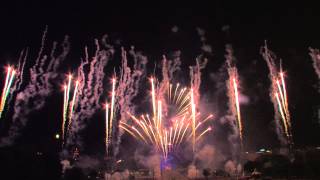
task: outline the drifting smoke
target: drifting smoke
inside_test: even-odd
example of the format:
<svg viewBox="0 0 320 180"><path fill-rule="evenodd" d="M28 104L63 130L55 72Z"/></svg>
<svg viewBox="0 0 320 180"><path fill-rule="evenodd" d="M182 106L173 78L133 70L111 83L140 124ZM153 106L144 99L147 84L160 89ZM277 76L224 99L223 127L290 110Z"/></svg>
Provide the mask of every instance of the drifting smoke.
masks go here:
<svg viewBox="0 0 320 180"><path fill-rule="evenodd" d="M310 51L309 54L311 56L313 63L313 67L315 71L316 75L317 74L319 81L320 79L320 53L318 49L315 49L309 48ZM320 89L319 87L319 91L320 93Z"/></svg>
<svg viewBox="0 0 320 180"><path fill-rule="evenodd" d="M97 159L87 156L80 156L78 160L75 162L74 166L78 167L84 170L89 169L98 169L100 166L100 161Z"/></svg>
<svg viewBox="0 0 320 180"><path fill-rule="evenodd" d="M211 45L208 44L207 41L205 34L205 30L202 29L198 27L197 30L196 28L198 34L200 38L201 44L202 42L202 46L201 48L203 52L211 54L212 53L212 49Z"/></svg>
<svg viewBox="0 0 320 180"><path fill-rule="evenodd" d="M250 102L250 98L247 96L241 93L239 93L239 101L240 105L248 105Z"/></svg>
<svg viewBox="0 0 320 180"><path fill-rule="evenodd" d="M226 55L225 55L227 67L228 74L229 78L226 82L227 88L227 95L229 99L228 108L229 106L229 112L232 114L222 117L221 120L223 122L228 122L228 123L231 127L233 132L229 135L228 139L232 146L233 152L232 152L235 159L236 154L235 150L239 149L239 138L241 144L243 140L243 132L242 121L240 113L239 100L237 99L238 97L237 88L236 86L239 81L238 80L239 75L238 74L237 69L235 65L235 59L231 45L226 45Z"/></svg>
<svg viewBox="0 0 320 180"><path fill-rule="evenodd" d="M224 167L225 171L232 175L234 175L240 172L241 172L242 168L240 164L238 164L235 162L231 160L230 160L226 162Z"/></svg>
<svg viewBox="0 0 320 180"><path fill-rule="evenodd" d="M44 55L43 52L45 48L45 41L46 37L47 29L46 29L42 38L42 42L39 53L34 65L29 70L30 76L30 80L24 89L19 92L16 97L14 104L14 114L12 119L12 123L7 136L1 140L1 145L8 145L12 144L14 139L19 135L19 130L25 126L27 122L29 114L34 111L40 109L44 106L46 98L52 93L53 89L53 83L58 77L58 73L57 71L59 67L61 62L65 60L70 48L70 45L67 36L63 41L61 50L60 55L56 56L57 50L57 44L55 41L51 50L50 56ZM26 51L21 65L19 62L20 76L19 81L17 81L14 87L17 89L19 89L22 83L23 73L23 68L25 65L28 50Z"/></svg>
<svg viewBox="0 0 320 180"><path fill-rule="evenodd" d="M94 56L89 64L89 57L88 52L86 47L85 50L85 60L81 62L81 63L78 69L78 79L79 83L78 92L78 97L76 98L74 114L72 119L70 119L71 123L71 133L69 133L68 144L75 144L81 147L81 139L76 137L76 134L85 127L86 121L91 118L98 109L101 109L100 101L103 93L103 82L105 74L104 69L107 64L112 57L114 52L113 48L109 49L100 49L100 46L98 40L95 40L96 50ZM88 73L85 73L87 69Z"/></svg>
<svg viewBox="0 0 320 180"><path fill-rule="evenodd" d="M200 171L195 167L197 166L191 165L188 167L187 176L188 178L192 179L196 178L200 175Z"/></svg>
<svg viewBox="0 0 320 180"><path fill-rule="evenodd" d="M275 64L276 57L274 53L268 49L267 44L266 42L265 45L261 48L261 52L260 52L267 64L269 71L269 78L271 82L270 91L270 99L273 104L274 110L274 116L276 127L276 132L281 143L282 144L287 144L287 140L286 139L283 135L284 134L282 126L280 123L280 114L278 110L278 104L276 99L275 94L277 91L277 86L276 81L278 74L276 63Z"/></svg>
<svg viewBox="0 0 320 180"><path fill-rule="evenodd" d="M20 56L18 62L17 75L16 75L17 77L15 82L12 88L11 94L13 94L13 92L20 90L21 86L23 82L23 78L25 66L28 55L28 49L24 49L26 50L21 51ZM10 96L10 98L8 102L9 103L11 99L12 96Z"/></svg>
<svg viewBox="0 0 320 180"><path fill-rule="evenodd" d="M225 158L223 154L219 151L212 145L207 144L199 150L196 155L196 159L197 161L198 167L203 169L208 168L216 168L220 166L225 160Z"/></svg>
<svg viewBox="0 0 320 180"><path fill-rule="evenodd" d="M320 51L317 49L315 49L309 48L310 51L309 54L311 56L313 63L313 67L315 71L315 72L317 75L320 82ZM318 82L318 91L320 94L320 85ZM318 114L320 120L320 109L318 109Z"/></svg>
<svg viewBox="0 0 320 180"><path fill-rule="evenodd" d="M104 178L106 179L104 180L120 180L129 179L130 174L129 170L126 169L124 172L117 172L113 174L110 174L106 173Z"/></svg>
<svg viewBox="0 0 320 180"><path fill-rule="evenodd" d="M172 27L171 30L173 33L177 33L179 31L179 27L175 25L175 26Z"/></svg>
<svg viewBox="0 0 320 180"><path fill-rule="evenodd" d="M200 94L201 76L201 70L205 68L207 64L208 60L209 59L204 58L203 60L201 57L196 59L196 65L194 66L190 66L190 72L191 86L193 90L194 94L194 100L196 105L200 104L199 103L200 98Z"/></svg>
<svg viewBox="0 0 320 180"><path fill-rule="evenodd" d="M134 155L135 161L142 165L143 165L148 168L152 170L155 176L156 177L160 177L161 175L160 165L161 161L161 156L159 154L155 154L147 155L146 154L139 151L136 151Z"/></svg>
<svg viewBox="0 0 320 180"><path fill-rule="evenodd" d="M120 121L125 122L130 118L128 113L133 114L135 113L135 107L132 101L138 95L140 82L146 76L146 70L147 58L139 52L135 52L134 48L133 46L129 52L133 59L134 63L132 70L128 65L128 61L126 51L122 48L122 62L120 70L120 74L116 94L118 98L116 102L117 106L117 109L119 109L120 119L119 117L117 123L116 121L117 126L114 126L117 128ZM115 129L118 130L118 134L116 137L116 142L114 145L114 155L117 155L123 132L124 131Z"/></svg>
<svg viewBox="0 0 320 180"><path fill-rule="evenodd" d="M62 160L60 163L62 166L62 174L64 174L65 173L67 169L71 169L73 167L70 165L70 161L66 160Z"/></svg>

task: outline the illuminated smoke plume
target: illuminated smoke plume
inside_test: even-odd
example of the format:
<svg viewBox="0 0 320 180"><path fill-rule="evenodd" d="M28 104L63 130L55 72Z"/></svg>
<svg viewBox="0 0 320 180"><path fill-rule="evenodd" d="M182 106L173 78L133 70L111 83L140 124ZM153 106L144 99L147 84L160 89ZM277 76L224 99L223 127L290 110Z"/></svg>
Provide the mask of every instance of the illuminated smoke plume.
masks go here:
<svg viewBox="0 0 320 180"><path fill-rule="evenodd" d="M227 116L225 117L231 126L233 130L233 134L229 135L229 140L235 150L237 147L238 142L237 144L238 139L240 139L240 144L242 144L243 140L243 128L240 110L239 95L238 91L239 77L236 66L235 65L235 59L231 45L226 45L226 55L225 55L227 67L228 75L228 80L226 81L227 89L227 93L229 101L228 106L232 116Z"/></svg>
<svg viewBox="0 0 320 180"><path fill-rule="evenodd" d="M181 68L180 69L181 63L181 58L180 60L181 53L180 51L176 51L173 55L173 60L167 59L166 56L163 56L162 62L161 66L162 78L161 82L159 82L159 88L156 90L157 94L157 99L162 101L162 110L164 114L167 114L168 112L168 108L166 103L165 96L166 93L169 88L169 86L174 80L174 76Z"/></svg>
<svg viewBox="0 0 320 180"><path fill-rule="evenodd" d="M196 29L199 37L200 37L200 40L202 44L202 48L201 46L202 51L208 53L212 53L212 49L211 45L208 44L207 41L205 34L205 30L201 28L197 27Z"/></svg>
<svg viewBox="0 0 320 180"><path fill-rule="evenodd" d="M320 51L318 49L314 49L310 48L309 51L310 49L309 55L311 56L313 63L313 67L315 71L316 75L317 74L319 81L320 79ZM319 91L320 93L320 89L319 87Z"/></svg>
<svg viewBox="0 0 320 180"><path fill-rule="evenodd" d="M309 54L311 56L313 63L313 67L315 71L315 72L317 75L320 83L320 53L319 49L315 49L309 48L310 51ZM320 85L318 82L318 91L320 94ZM318 109L319 116L320 118L320 109Z"/></svg>
<svg viewBox="0 0 320 180"><path fill-rule="evenodd" d="M122 55L120 73L118 81L118 85L116 93L117 100L116 103L117 109L119 109L119 114L120 116L116 122L117 126L114 126L116 133L117 131L116 141L114 144L114 155L118 154L121 137L124 131L118 130L118 126L119 122L126 122L130 118L128 113L133 114L135 113L135 107L132 101L137 95L139 91L139 86L142 79L146 76L146 71L147 57L143 55L139 52L136 52L132 46L129 54L133 59L134 63L131 69L128 64L127 53L123 48L122 51Z"/></svg>
<svg viewBox="0 0 320 180"><path fill-rule="evenodd" d="M199 57L199 58L196 59L196 65L188 67L190 68L190 77L191 83L190 83L192 88L194 92L194 94L195 104L198 105L199 103L200 98L200 94L201 76L201 70L205 68L207 64L208 60L209 59Z"/></svg>
<svg viewBox="0 0 320 180"><path fill-rule="evenodd" d="M112 58L114 51L113 49L100 49L99 41L95 39L96 51L90 62L87 48L85 48L85 59L81 63L78 69L78 82L79 80L78 95L75 104L74 114L71 126L71 131L69 135L67 144L75 144L81 146L81 139L76 137L77 133L85 127L86 121L90 119L94 114L97 110L101 109L101 97L105 92L103 88L103 81L105 74L104 69L110 59Z"/></svg>
<svg viewBox="0 0 320 180"><path fill-rule="evenodd" d="M276 131L281 144L287 144L287 141L285 137L284 136L285 133L281 123L280 121L281 117L279 112L278 109L278 103L275 94L277 94L277 88L278 70L275 61L277 59L274 53L268 49L267 44L267 42L261 49L261 54L266 62L269 70L269 78L271 82L270 91L270 97L272 104L273 102L274 110L274 116L276 127Z"/></svg>
<svg viewBox="0 0 320 180"><path fill-rule="evenodd" d="M58 43L54 42L49 56L42 53L45 48L45 42L47 30L45 30L42 41L39 53L34 65L29 69L30 79L25 88L20 91L17 95L14 104L14 110L11 127L9 129L8 136L2 139L1 145L9 145L13 143L14 138L19 135L19 130L26 125L28 119L28 115L32 112L40 109L44 106L46 98L52 93L53 89L53 85L54 81L58 78L58 73L57 71L62 61L64 61L70 49L70 45L67 37L66 36L62 44L61 49L57 49L57 44ZM15 88L19 89L21 85L23 76L23 68L25 65L27 54L27 50L24 56L19 64L20 74L19 79L14 86ZM59 53L59 55L55 54Z"/></svg>
<svg viewBox="0 0 320 180"><path fill-rule="evenodd" d="M154 175L156 178L160 178L161 176L161 166L160 168L161 160L161 156L157 154L153 154L147 155L144 153L140 152L137 150L134 155L135 160L140 164L144 166L152 171L153 171Z"/></svg>
<svg viewBox="0 0 320 180"><path fill-rule="evenodd" d="M197 169L196 166L192 165L191 164L188 168L187 173L187 177L191 179L195 179L199 177L201 174L200 170Z"/></svg>

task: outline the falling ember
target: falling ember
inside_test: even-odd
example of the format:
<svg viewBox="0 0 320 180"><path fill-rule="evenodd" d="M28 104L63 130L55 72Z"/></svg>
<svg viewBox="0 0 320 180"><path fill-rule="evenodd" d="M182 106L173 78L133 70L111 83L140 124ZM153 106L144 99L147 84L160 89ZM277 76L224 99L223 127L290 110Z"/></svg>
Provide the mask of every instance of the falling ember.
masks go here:
<svg viewBox="0 0 320 180"><path fill-rule="evenodd" d="M16 73L14 69L9 66L7 70L7 73L4 87L2 93L0 107L0 118L1 118L7 98L9 94L10 90L11 87Z"/></svg>
<svg viewBox="0 0 320 180"><path fill-rule="evenodd" d="M149 145L154 146L157 151L162 154L163 158L166 159L169 153L175 151L182 142L188 138L187 134L191 133L190 137L196 134L197 128L206 121L212 117L212 114L200 122L198 116L196 113L196 106L192 97L193 96L192 89L190 93L185 87L180 89L178 85L173 88L174 86L170 84L164 101L160 100L161 95L157 96L153 77L150 81L151 85L151 100L153 116L151 121L148 114L139 116L142 118L137 117L129 113L127 114L131 117L132 121L136 126L121 121L119 127L121 128L130 134L135 138L140 140ZM163 108L164 104L176 107L175 111L175 115L169 117L164 113ZM201 138L201 137L212 129L208 128L201 132L198 137L194 136L194 143Z"/></svg>

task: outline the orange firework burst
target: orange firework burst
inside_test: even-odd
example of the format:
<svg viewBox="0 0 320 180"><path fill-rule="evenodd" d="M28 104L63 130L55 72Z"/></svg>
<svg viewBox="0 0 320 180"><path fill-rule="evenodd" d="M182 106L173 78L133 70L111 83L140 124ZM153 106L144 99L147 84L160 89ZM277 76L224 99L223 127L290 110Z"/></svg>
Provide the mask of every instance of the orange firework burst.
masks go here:
<svg viewBox="0 0 320 180"><path fill-rule="evenodd" d="M188 138L187 134L191 133L189 137L193 137L193 150L196 141L200 139L205 134L211 130L211 127L207 128L196 136L196 132L204 122L212 117L212 114L200 122L199 118L199 114L196 113L196 106L192 97L193 96L192 89L191 91L186 88L181 88L179 84L175 86L171 85L168 86L167 97L168 102L164 102L159 98L162 96L156 96L155 78L150 78L151 88L151 97L153 116L151 117L147 114L139 116L140 118L128 113L133 121L133 125L121 121L119 127L127 132L137 139L142 140L144 143L152 145L156 148L158 152L162 153L163 157L167 158L169 152L174 151L184 140ZM170 104L175 107L174 114L171 118L167 117L163 110L164 103Z"/></svg>

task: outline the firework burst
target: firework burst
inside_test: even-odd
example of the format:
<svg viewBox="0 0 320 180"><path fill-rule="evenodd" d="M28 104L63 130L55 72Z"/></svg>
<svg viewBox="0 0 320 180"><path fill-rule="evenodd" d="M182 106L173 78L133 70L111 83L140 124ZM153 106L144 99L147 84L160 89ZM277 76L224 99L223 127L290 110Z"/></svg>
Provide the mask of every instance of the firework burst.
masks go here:
<svg viewBox="0 0 320 180"><path fill-rule="evenodd" d="M140 140L147 144L154 146L159 153L166 159L169 153L174 151L185 140L193 136L193 148L196 141L200 139L205 134L211 130L211 127L208 128L196 135L196 131L202 129L200 126L209 119L213 117L210 115L200 122L200 113L196 113L196 106L192 97L193 91L179 86L179 84L175 85L169 84L165 100L161 100L161 95L156 96L157 92L154 78L150 78L151 88L151 99L153 115L151 117L147 114L137 117L129 113L128 114L131 118L133 123L131 124L121 121L119 127L127 132L135 138ZM174 106L171 116L164 112L164 104L171 106Z"/></svg>

